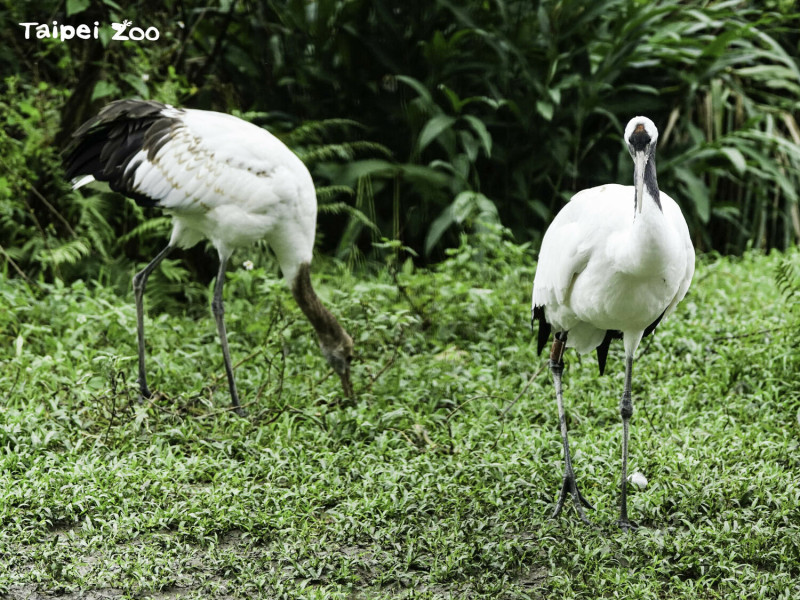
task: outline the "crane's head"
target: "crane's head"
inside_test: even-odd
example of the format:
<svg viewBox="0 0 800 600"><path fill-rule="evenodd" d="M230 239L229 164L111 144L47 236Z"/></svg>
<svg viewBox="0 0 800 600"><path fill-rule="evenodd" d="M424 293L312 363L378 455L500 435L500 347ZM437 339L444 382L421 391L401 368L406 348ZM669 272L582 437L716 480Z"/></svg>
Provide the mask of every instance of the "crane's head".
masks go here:
<svg viewBox="0 0 800 600"><path fill-rule="evenodd" d="M333 336L323 336L320 332L320 347L323 355L330 366L340 377L345 395L349 398L353 396L353 390L350 378L350 367L353 356L353 340L344 330L340 325L337 334Z"/></svg>
<svg viewBox="0 0 800 600"><path fill-rule="evenodd" d="M630 120L625 130L624 139L630 154L634 161L634 185L636 192L636 208L640 213L644 203L643 194L645 183L645 174L648 163L654 159L656 144L658 137L658 131L655 125L648 117L638 116Z"/></svg>

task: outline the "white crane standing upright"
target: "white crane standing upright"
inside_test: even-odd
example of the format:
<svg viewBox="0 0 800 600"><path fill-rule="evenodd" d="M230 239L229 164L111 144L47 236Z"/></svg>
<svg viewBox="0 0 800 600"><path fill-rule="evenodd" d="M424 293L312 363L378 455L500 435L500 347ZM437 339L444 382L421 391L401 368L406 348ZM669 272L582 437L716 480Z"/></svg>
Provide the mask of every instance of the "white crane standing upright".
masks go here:
<svg viewBox="0 0 800 600"><path fill-rule="evenodd" d="M625 381L620 410L623 425L620 527L626 529L637 526L627 518L627 465L629 420L632 415L631 385L634 354L643 336L651 333L662 319L672 313L688 289L694 272L695 256L686 222L677 204L657 187L655 153L658 131L650 119L640 116L632 119L625 128L624 139L634 163L634 186L605 185L581 191L561 210L545 233L539 256L532 293L532 319L539 321L538 352L547 343L551 329L555 332L549 364L554 380L564 454L565 468L561 491L553 516L561 512L567 495L571 495L581 519L588 523L583 507L593 508L578 490L570 456L561 381L564 347L573 347L581 354L597 349L601 376L604 371L609 344L613 338L623 338L626 358Z"/></svg>
<svg viewBox="0 0 800 600"><path fill-rule="evenodd" d="M233 407L241 413L224 322L223 287L227 262L234 250L265 238L274 252L295 299L317 333L323 356L341 379L345 394L351 395L350 372L353 341L331 313L322 305L311 284L309 273L315 235L317 206L314 184L306 167L293 152L267 131L230 115L208 111L176 108L155 101L123 100L112 102L75 131L65 159L67 179L87 175L74 184L75 189L93 180L109 182L110 188L134 199L139 205L160 207L174 219L169 243L133 280L136 305L140 392L145 397L151 397L146 381L143 312L143 297L148 277L174 247L188 248L207 238L216 248L220 261L211 308L216 320Z"/></svg>

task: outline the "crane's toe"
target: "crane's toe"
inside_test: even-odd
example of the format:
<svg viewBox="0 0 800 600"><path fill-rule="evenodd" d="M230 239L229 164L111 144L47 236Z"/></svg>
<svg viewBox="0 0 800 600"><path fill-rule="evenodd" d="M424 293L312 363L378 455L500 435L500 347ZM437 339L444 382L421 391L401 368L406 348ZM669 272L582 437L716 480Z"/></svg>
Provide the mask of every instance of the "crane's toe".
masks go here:
<svg viewBox="0 0 800 600"><path fill-rule="evenodd" d="M574 473L569 472L565 472L559 497L556 507L553 514L553 518L557 517L561 512L568 496L572 497L575 508L583 522L590 524L591 522L586 515L584 511L584 507L594 509L593 505L589 502L585 498L578 489Z"/></svg>
<svg viewBox="0 0 800 600"><path fill-rule="evenodd" d="M626 518L622 518L617 521L617 524L623 532L625 532L638 529L638 525L637 523Z"/></svg>
<svg viewBox="0 0 800 600"><path fill-rule="evenodd" d="M151 399L153 395L149 389L146 383L140 381L140 401L147 400Z"/></svg>

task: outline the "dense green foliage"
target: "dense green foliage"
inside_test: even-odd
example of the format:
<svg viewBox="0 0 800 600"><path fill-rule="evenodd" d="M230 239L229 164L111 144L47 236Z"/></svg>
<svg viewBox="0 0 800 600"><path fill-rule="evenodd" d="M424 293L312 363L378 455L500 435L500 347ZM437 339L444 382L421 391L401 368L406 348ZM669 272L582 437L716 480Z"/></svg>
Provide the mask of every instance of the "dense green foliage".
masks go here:
<svg viewBox="0 0 800 600"><path fill-rule="evenodd" d="M206 309L196 318L153 313L148 317L151 381L160 394L152 401L138 402L135 380L135 313L130 300L80 282L31 288L21 280L0 279L0 300L13 310L0 312L0 390L0 595L75 598L527 598L793 598L800 594L800 396L798 340L787 325L788 300L772 282L779 264L798 261L798 253L702 261L689 296L641 353L635 370L631 468L648 476L648 487L634 492L629 509L642 528L626 536L616 528L621 427L617 410L623 375L621 347L612 348L607 376L598 379L595 359L568 353L565 380L575 466L585 494L596 506L593 529L582 525L571 508L550 520L562 470L555 402L544 358L535 356L526 316L534 264L531 248L486 235L466 241L432 272L410 264L367 281L335 270L318 277L319 287L356 338L355 402L345 403L285 285L259 269L233 271L226 289L231 347L248 419L232 416L214 325Z"/></svg>
<svg viewBox="0 0 800 600"><path fill-rule="evenodd" d="M424 0L295 0L261 3L231 0L209 5L198 1L128 2L122 9L114 0L49 0L33 4L2 0L0 48L0 249L7 274L123 281L130 277L128 261L146 259L164 242L165 221L144 225L145 213L115 195L68 191L57 157L74 128L112 98L139 96L200 108L237 112L283 135L308 163L322 189L321 250L354 264L383 258L372 242L384 238L402 241L423 259L440 258L462 230L483 222L501 222L519 239L536 243L553 215L576 190L603 182L628 182L632 171L619 134L631 115L646 113L659 125L659 182L682 205L698 248L739 253L749 246L787 248L799 235L800 131L798 124L800 20L792 1L568 0ZM99 40L24 39L23 21L102 24ZM157 42L111 42L108 24L125 18L137 26L159 28ZM173 262L172 283L193 279ZM198 251L188 264L210 277Z"/></svg>

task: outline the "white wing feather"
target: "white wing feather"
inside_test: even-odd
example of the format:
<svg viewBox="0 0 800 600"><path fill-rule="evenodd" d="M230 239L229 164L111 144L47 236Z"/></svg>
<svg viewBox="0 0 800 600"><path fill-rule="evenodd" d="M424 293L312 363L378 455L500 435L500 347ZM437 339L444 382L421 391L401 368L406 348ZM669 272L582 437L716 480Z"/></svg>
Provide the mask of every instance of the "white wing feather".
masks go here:
<svg viewBox="0 0 800 600"><path fill-rule="evenodd" d="M163 114L180 120L151 161L143 149L129 164L128 170L134 169L134 187L137 192L158 200L158 205L174 216L176 224L172 242L187 247L206 235L222 249L248 245L280 229L276 235L295 238L291 245L270 239L271 245L294 246L310 260L316 214L316 199L311 176L302 161L281 142L266 130L226 114L207 111L167 109Z"/></svg>
<svg viewBox="0 0 800 600"><path fill-rule="evenodd" d="M87 175L80 178L75 178L71 181L73 190L77 189L94 181L95 181L95 177L92 175Z"/></svg>
<svg viewBox="0 0 800 600"><path fill-rule="evenodd" d="M665 318L674 312L677 305L685 296L690 286L693 276L695 268L695 253L688 227L684 217L677 204L668 196L662 193L661 200L665 216L670 223L673 229L681 239L685 256L685 268L679 289L664 314Z"/></svg>

